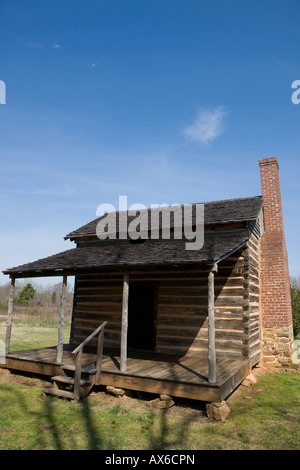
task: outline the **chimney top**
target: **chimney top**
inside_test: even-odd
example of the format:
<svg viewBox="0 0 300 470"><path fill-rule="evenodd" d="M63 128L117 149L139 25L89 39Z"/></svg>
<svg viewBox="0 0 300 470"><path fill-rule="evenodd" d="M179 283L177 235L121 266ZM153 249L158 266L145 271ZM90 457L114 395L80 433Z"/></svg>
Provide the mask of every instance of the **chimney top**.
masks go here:
<svg viewBox="0 0 300 470"><path fill-rule="evenodd" d="M276 157L272 157L268 158L259 160L259 165L262 166L274 164L276 164L278 169L279 169L278 161L277 161Z"/></svg>

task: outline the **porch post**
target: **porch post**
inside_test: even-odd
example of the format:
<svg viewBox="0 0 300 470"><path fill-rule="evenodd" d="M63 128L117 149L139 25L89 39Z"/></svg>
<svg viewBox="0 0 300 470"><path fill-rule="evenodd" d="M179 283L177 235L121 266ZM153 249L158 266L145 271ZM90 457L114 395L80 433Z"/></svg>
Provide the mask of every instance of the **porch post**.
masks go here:
<svg viewBox="0 0 300 470"><path fill-rule="evenodd" d="M15 278L11 278L11 284L9 293L8 308L7 328L6 329L5 350L5 354L8 354L10 345L11 335L12 324L13 316L13 299L15 287Z"/></svg>
<svg viewBox="0 0 300 470"><path fill-rule="evenodd" d="M64 328L65 306L67 290L67 276L63 276L63 280L62 287L60 303L59 321L58 336L58 340L57 353L56 362L62 362L63 352L63 346Z"/></svg>
<svg viewBox="0 0 300 470"><path fill-rule="evenodd" d="M215 264L209 273L208 278L208 380L211 384L216 382L216 361L215 338L215 321L214 314L215 316L214 305L214 296L215 298L214 289L214 272L217 272L217 265Z"/></svg>
<svg viewBox="0 0 300 470"><path fill-rule="evenodd" d="M120 371L125 373L127 366L127 341L128 319L128 310L129 288L129 274L125 272L123 280L123 287L122 310L122 320L121 339L121 343L120 366Z"/></svg>

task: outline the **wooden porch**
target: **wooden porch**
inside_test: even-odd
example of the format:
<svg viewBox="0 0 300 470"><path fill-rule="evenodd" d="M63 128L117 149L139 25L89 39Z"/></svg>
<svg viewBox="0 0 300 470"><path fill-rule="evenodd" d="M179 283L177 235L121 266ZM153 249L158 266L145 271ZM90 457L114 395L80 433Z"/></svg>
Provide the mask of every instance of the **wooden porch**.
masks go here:
<svg viewBox="0 0 300 470"><path fill-rule="evenodd" d="M179 356L150 353L129 353L127 359L127 367L125 372L120 372L120 356L105 352L102 358L101 372L98 383L103 386L110 385L126 389L148 392L157 394L164 393L172 396L198 400L208 402L218 402L227 398L250 372L248 359L223 358L216 358L216 383L210 383L208 379L208 357L194 356ZM61 364L75 364L74 349L74 345L66 344L63 348L63 355L61 363L57 363L57 346L45 348L10 353L6 354L6 362L1 366L10 369L20 371L24 371L51 377L61 373ZM82 357L82 367L93 367L96 362L96 354L92 352L83 352Z"/></svg>

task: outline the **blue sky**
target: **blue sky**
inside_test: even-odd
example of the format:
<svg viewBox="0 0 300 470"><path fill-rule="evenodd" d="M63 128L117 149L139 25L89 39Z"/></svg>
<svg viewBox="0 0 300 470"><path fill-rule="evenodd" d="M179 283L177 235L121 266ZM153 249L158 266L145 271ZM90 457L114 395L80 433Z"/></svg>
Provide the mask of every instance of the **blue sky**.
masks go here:
<svg viewBox="0 0 300 470"><path fill-rule="evenodd" d="M291 275L300 277L299 229L300 158L300 106L292 103L292 82L300 79L300 0L294 0L231 0L77 0L0 0L0 79L6 84L6 104L0 104L0 270L35 260L73 247L72 243L63 240L64 235L95 218L98 205L108 203L118 206L118 196L127 195L129 204L188 203L257 195L261 194L258 159L275 156L279 161L286 237ZM1 274L0 283L8 279Z"/></svg>

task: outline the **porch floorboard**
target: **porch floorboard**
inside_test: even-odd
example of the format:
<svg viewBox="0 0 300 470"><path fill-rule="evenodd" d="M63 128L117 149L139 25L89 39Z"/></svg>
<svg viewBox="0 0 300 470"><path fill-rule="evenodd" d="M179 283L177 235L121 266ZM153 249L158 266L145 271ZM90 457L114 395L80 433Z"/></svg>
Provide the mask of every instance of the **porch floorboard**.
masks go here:
<svg viewBox="0 0 300 470"><path fill-rule="evenodd" d="M178 397L195 399L209 402L225 400L250 372L248 359L217 357L217 380L215 384L208 383L208 358L203 356L182 356L166 355L146 352L130 353L127 359L127 371L122 373L119 371L120 357L114 354L105 352L103 356L102 363L102 370L100 378L100 385L111 385L131 390L136 390L158 394L163 393ZM6 357L6 362L1 366L10 369L35 373L50 376L60 374L60 364L56 362L57 347L52 347L9 353ZM75 364L75 359L71 351L76 347L68 344L64 346L62 364ZM83 366L92 365L96 359L96 354L85 352L83 356Z"/></svg>

